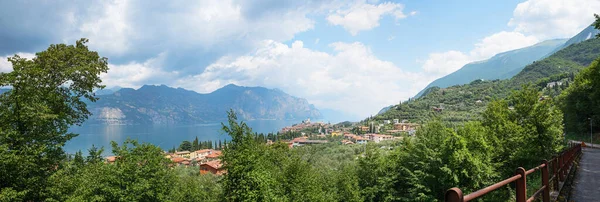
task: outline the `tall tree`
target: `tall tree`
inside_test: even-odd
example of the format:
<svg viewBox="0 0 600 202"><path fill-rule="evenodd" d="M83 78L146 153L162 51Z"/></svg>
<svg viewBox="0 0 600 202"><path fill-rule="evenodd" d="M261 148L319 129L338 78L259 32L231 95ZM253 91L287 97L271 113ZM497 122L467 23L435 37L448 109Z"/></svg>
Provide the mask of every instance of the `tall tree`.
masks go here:
<svg viewBox="0 0 600 202"><path fill-rule="evenodd" d="M254 136L250 128L246 123L242 122L238 123L236 114L231 109L228 113L228 125L222 124L222 130L231 136L231 140L223 150L222 160L224 163L224 168L228 170L223 179L223 192L227 193L225 197L227 201L266 201L271 200L275 197L272 189L276 187L273 182L273 178L269 177L268 169L262 161L264 156L261 148L263 145L254 141Z"/></svg>
<svg viewBox="0 0 600 202"><path fill-rule="evenodd" d="M198 139L198 137L196 136L192 144L193 151L194 150L198 150L200 149Z"/></svg>
<svg viewBox="0 0 600 202"><path fill-rule="evenodd" d="M0 189L14 190L16 198L10 200L26 200L41 201L41 192L46 185L46 180L65 156L62 148L67 141L77 135L67 131L71 125L80 125L91 113L87 110L85 100L96 101L94 90L103 88L99 74L108 72L107 59L99 56L97 52L90 51L86 45L88 39L80 39L73 45L59 44L50 46L47 50L37 53L33 59L22 58L17 55L7 58L13 67L13 71L8 73L0 73L0 87L13 87L10 91L0 95L0 145L0 176Z"/></svg>
<svg viewBox="0 0 600 202"><path fill-rule="evenodd" d="M596 21L592 24L595 28L596 29L600 29L600 15L596 14L594 14L595 20ZM600 37L600 33L596 35L596 37Z"/></svg>

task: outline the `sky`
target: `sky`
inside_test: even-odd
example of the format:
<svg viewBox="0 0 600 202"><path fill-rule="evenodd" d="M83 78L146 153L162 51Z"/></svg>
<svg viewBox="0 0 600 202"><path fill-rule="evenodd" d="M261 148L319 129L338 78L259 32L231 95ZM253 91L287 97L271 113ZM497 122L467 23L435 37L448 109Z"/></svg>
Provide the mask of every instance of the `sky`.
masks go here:
<svg viewBox="0 0 600 202"><path fill-rule="evenodd" d="M367 0L241 0L162 1L125 0L121 1L77 1L71 0L33 1L0 1L0 72L12 71L11 64L5 59L16 54L30 58L50 45L59 43L74 44L77 39L89 38L89 48L108 58L110 71L101 75L104 85L137 88L146 84L180 87L206 94L231 83L244 86L258 86L281 89L288 94L306 99L320 109L329 109L360 117L374 116L381 108L409 99L432 81L455 71L467 63L487 59L498 53L529 46L545 40L572 37L593 22L593 13L600 10L600 0L407 0L389 1Z"/></svg>

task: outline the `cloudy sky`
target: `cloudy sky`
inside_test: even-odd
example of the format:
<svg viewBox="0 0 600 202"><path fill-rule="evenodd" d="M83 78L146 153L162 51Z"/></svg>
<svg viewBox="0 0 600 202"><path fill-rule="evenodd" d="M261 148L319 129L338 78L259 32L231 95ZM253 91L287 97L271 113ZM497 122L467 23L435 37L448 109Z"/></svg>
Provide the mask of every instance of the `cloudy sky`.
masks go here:
<svg viewBox="0 0 600 202"><path fill-rule="evenodd" d="M600 0L437 0L388 1L366 0L347 1L329 0L240 0L160 1L126 0L121 1L0 1L0 72L12 71L6 57L16 54L30 56L54 43L73 43L80 38L89 38L89 47L109 59L110 71L102 76L105 85L137 88L144 84L162 84L189 89L202 93L210 92L230 83L247 86L261 86L280 89L292 95L305 98L319 108L337 110L363 117L376 113L383 107L409 98L435 79L451 73L467 63L485 59L501 52L527 46L550 39L571 37L593 22L593 12L600 12Z"/></svg>

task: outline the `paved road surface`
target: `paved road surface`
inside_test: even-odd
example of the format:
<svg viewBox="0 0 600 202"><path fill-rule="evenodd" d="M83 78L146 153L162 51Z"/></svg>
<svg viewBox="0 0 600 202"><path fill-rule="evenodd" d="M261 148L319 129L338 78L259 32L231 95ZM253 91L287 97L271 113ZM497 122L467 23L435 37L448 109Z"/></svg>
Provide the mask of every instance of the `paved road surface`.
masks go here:
<svg viewBox="0 0 600 202"><path fill-rule="evenodd" d="M600 149L583 148L583 155L580 161L580 166L576 177L574 181L573 191L571 197L571 201L580 202L600 202Z"/></svg>

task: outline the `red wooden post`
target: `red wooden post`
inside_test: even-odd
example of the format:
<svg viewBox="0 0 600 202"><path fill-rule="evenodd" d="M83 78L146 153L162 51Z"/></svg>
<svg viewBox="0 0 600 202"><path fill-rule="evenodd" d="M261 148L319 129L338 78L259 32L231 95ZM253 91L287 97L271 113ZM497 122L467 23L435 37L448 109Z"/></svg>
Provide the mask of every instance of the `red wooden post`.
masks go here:
<svg viewBox="0 0 600 202"><path fill-rule="evenodd" d="M452 188L446 191L445 197L445 201L448 202L462 202L464 201L464 197L462 191L458 188L454 187L456 188Z"/></svg>
<svg viewBox="0 0 600 202"><path fill-rule="evenodd" d="M558 166L559 170L557 174L558 174L559 179L561 182L564 181L563 170L564 170L563 167L564 162L563 161L564 153L561 153L559 156L559 162Z"/></svg>
<svg viewBox="0 0 600 202"><path fill-rule="evenodd" d="M545 186L543 193L543 202L548 202L550 201L550 197L549 193L550 193L548 169L548 162L547 160L543 160L543 162L542 162L544 166L542 169L542 186Z"/></svg>
<svg viewBox="0 0 600 202"><path fill-rule="evenodd" d="M526 195L526 172L524 168L520 167L516 169L516 174L521 175L521 179L520 177L516 182L516 201L519 202L525 202L527 198Z"/></svg>
<svg viewBox="0 0 600 202"><path fill-rule="evenodd" d="M552 160L553 161L552 165L553 169L554 182L553 185L554 183L553 189L554 189L558 190L558 186L559 184L557 172L558 162L558 157L555 155Z"/></svg>

